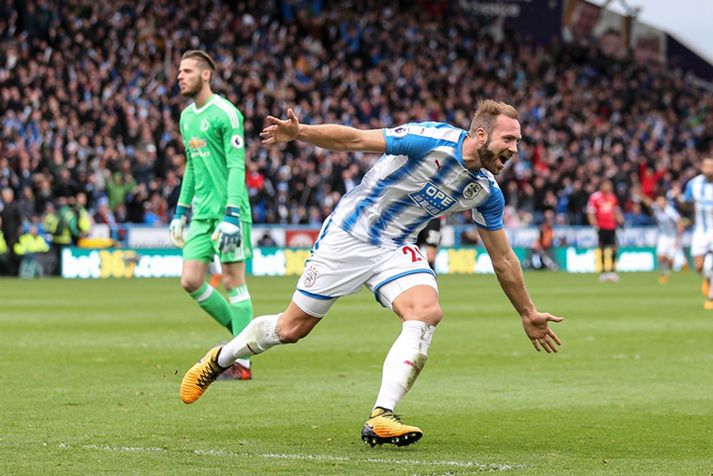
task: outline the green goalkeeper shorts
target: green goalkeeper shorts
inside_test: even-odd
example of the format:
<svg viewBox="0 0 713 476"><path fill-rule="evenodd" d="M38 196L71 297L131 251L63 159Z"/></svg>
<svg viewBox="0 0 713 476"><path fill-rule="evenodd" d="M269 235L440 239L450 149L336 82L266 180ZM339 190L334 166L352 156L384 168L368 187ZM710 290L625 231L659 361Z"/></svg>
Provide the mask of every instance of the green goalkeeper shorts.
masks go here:
<svg viewBox="0 0 713 476"><path fill-rule="evenodd" d="M225 263L245 261L253 256L251 240L251 224L247 222L241 221L242 241L241 245L235 252L227 253L222 253L217 250L217 241L213 241L211 237L213 233L222 220L216 219L196 219L191 221L187 239L183 249L183 260L197 260L205 262L211 262L216 254L219 256L220 262Z"/></svg>

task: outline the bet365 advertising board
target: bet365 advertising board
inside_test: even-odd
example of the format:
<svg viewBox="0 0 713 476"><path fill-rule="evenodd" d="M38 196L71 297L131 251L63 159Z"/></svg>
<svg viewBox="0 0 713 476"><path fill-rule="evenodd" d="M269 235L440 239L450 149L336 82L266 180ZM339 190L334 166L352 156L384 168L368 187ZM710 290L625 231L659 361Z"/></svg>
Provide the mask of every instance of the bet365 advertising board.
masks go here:
<svg viewBox="0 0 713 476"><path fill-rule="evenodd" d="M182 269L181 250L160 248L151 249L139 248L120 248L98 249L68 248L62 252L62 276L66 278L134 278L179 277ZM302 272L305 260L311 255L308 248L255 248L253 259L247 263L247 273L256 276L298 276ZM440 249L436 261L436 271L440 274L476 274L493 272L491 259L482 247L451 247ZM561 247L553 250L553 257L560 270L571 272L598 272L597 250L590 248ZM626 248L620 248L617 260L619 271L650 271L656 269L655 248ZM515 252L521 262L527 263L531 253L527 248L516 247Z"/></svg>

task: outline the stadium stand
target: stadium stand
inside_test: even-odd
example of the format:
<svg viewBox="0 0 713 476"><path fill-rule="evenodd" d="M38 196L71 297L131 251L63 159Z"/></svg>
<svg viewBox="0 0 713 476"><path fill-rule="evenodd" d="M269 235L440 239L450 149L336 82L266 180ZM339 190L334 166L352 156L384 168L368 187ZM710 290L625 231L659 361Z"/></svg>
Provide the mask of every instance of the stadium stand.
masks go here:
<svg viewBox="0 0 713 476"><path fill-rule="evenodd" d="M42 223L49 202L85 193L88 211L99 223L168 223L177 198L184 160L177 122L185 101L178 93L175 76L182 51L199 46L213 53L221 69L214 88L239 106L244 115L249 164L247 177L256 223L319 224L342 194L356 184L376 156L330 153L297 143L276 147L261 147L258 136L264 117L295 105L305 122L339 122L361 128L414 121L446 121L467 128L476 99L486 97L509 101L520 109L524 138L519 157L500 179L508 203L507 226L541 223L545 210L554 210L557 224L585 224L584 205L601 178L610 178L626 211L632 211L632 190L640 188L648 195L684 182L696 173L695 161L713 145L713 96L698 84L687 82L680 71L605 56L596 46L567 45L554 40L548 47L536 46L511 31L498 43L489 37L487 25L460 12L458 2L431 1L401 2L389 8L377 1L354 1L347 10L334 1L160 1L64 2L48 0L1 1L0 9L0 188L13 188L26 223Z"/></svg>

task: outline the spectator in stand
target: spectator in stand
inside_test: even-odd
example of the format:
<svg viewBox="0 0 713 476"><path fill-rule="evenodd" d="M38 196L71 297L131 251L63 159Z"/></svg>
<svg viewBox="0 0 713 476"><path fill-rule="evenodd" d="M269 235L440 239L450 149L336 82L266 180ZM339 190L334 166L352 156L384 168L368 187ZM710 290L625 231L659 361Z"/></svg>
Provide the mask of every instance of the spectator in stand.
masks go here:
<svg viewBox="0 0 713 476"><path fill-rule="evenodd" d="M277 243L269 231L265 231L258 241L257 242L257 246L260 247L276 247Z"/></svg>
<svg viewBox="0 0 713 476"><path fill-rule="evenodd" d="M0 214L0 276L4 276L8 273L9 257L9 252L6 240L5 240L3 231L2 230L2 217Z"/></svg>
<svg viewBox="0 0 713 476"><path fill-rule="evenodd" d="M66 197L58 197L58 203L59 207L57 209L52 201L46 203L46 210L43 222L43 226L45 231L49 237L50 247L52 258L51 271L48 273L55 276L61 275L61 259L62 249L67 246L71 245L72 241L65 216L61 215L59 210L63 210L66 206Z"/></svg>
<svg viewBox="0 0 713 476"><path fill-rule="evenodd" d="M112 228L116 227L117 223L116 217L108 205L108 200L106 197L102 197L98 203L97 210L94 215L94 219L95 223L100 224L105 224Z"/></svg>
<svg viewBox="0 0 713 476"><path fill-rule="evenodd" d="M22 217L23 222L30 223L36 218L35 209L35 197L31 185L24 185L21 190L21 194L17 201L18 208Z"/></svg>
<svg viewBox="0 0 713 476"><path fill-rule="evenodd" d="M14 246L17 242L22 232L23 218L12 188L7 187L0 190L0 204L2 208L0 212L0 218L2 222L2 226L1 230L8 250L7 265L9 275L17 275L17 268L19 264L19 259L14 251Z"/></svg>
<svg viewBox="0 0 713 476"><path fill-rule="evenodd" d="M74 200L70 199L71 209L71 215L68 221L74 244L79 244L79 240L80 240L89 236L93 224L91 216L86 208L87 202L87 198L85 192L79 192L75 195Z"/></svg>
<svg viewBox="0 0 713 476"><path fill-rule="evenodd" d="M145 204L148 200L149 195L147 189L146 184L142 183L138 183L126 196L125 202L127 209L127 221L131 223L144 223L144 216L146 208Z"/></svg>
<svg viewBox="0 0 713 476"><path fill-rule="evenodd" d="M643 227L652 226L654 222L650 215L644 212L640 202L635 201L631 203L630 208L624 215L624 225L628 227Z"/></svg>
<svg viewBox="0 0 713 476"><path fill-rule="evenodd" d="M258 165L252 161L247 164L246 179L246 185L248 190L248 194L251 199L259 194L262 190L264 186L265 178L263 174L258 170Z"/></svg>
<svg viewBox="0 0 713 476"><path fill-rule="evenodd" d="M46 255L50 248L48 244L43 237L39 234L37 225L29 225L27 232L21 235L13 247L13 251L20 261L19 272L19 276L24 277L39 277L45 274L44 270L46 261L42 255Z"/></svg>
<svg viewBox="0 0 713 476"><path fill-rule="evenodd" d="M132 176L126 177L123 172L119 171L111 173L107 170L105 174L106 182L106 190L109 200L109 204L112 209L116 209L119 204L125 204L129 194L136 186L136 185Z"/></svg>

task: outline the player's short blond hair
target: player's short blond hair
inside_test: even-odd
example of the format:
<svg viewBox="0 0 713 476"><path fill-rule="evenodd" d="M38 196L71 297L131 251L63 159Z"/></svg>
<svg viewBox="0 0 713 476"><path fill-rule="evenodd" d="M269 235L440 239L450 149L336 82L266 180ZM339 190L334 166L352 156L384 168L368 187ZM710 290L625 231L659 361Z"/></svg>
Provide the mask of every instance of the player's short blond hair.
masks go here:
<svg viewBox="0 0 713 476"><path fill-rule="evenodd" d="M519 121L519 115L516 109L512 106L506 103L488 99L484 100L479 100L477 104L473 119L470 126L469 133L471 136L480 128L484 129L486 133L491 134L495 122L498 116L502 115Z"/></svg>
<svg viewBox="0 0 713 476"><path fill-rule="evenodd" d="M211 71L211 80L213 75L217 71L215 63L211 56L206 52L202 50L188 50L182 55L182 60L191 59L197 61L201 70L210 69Z"/></svg>

